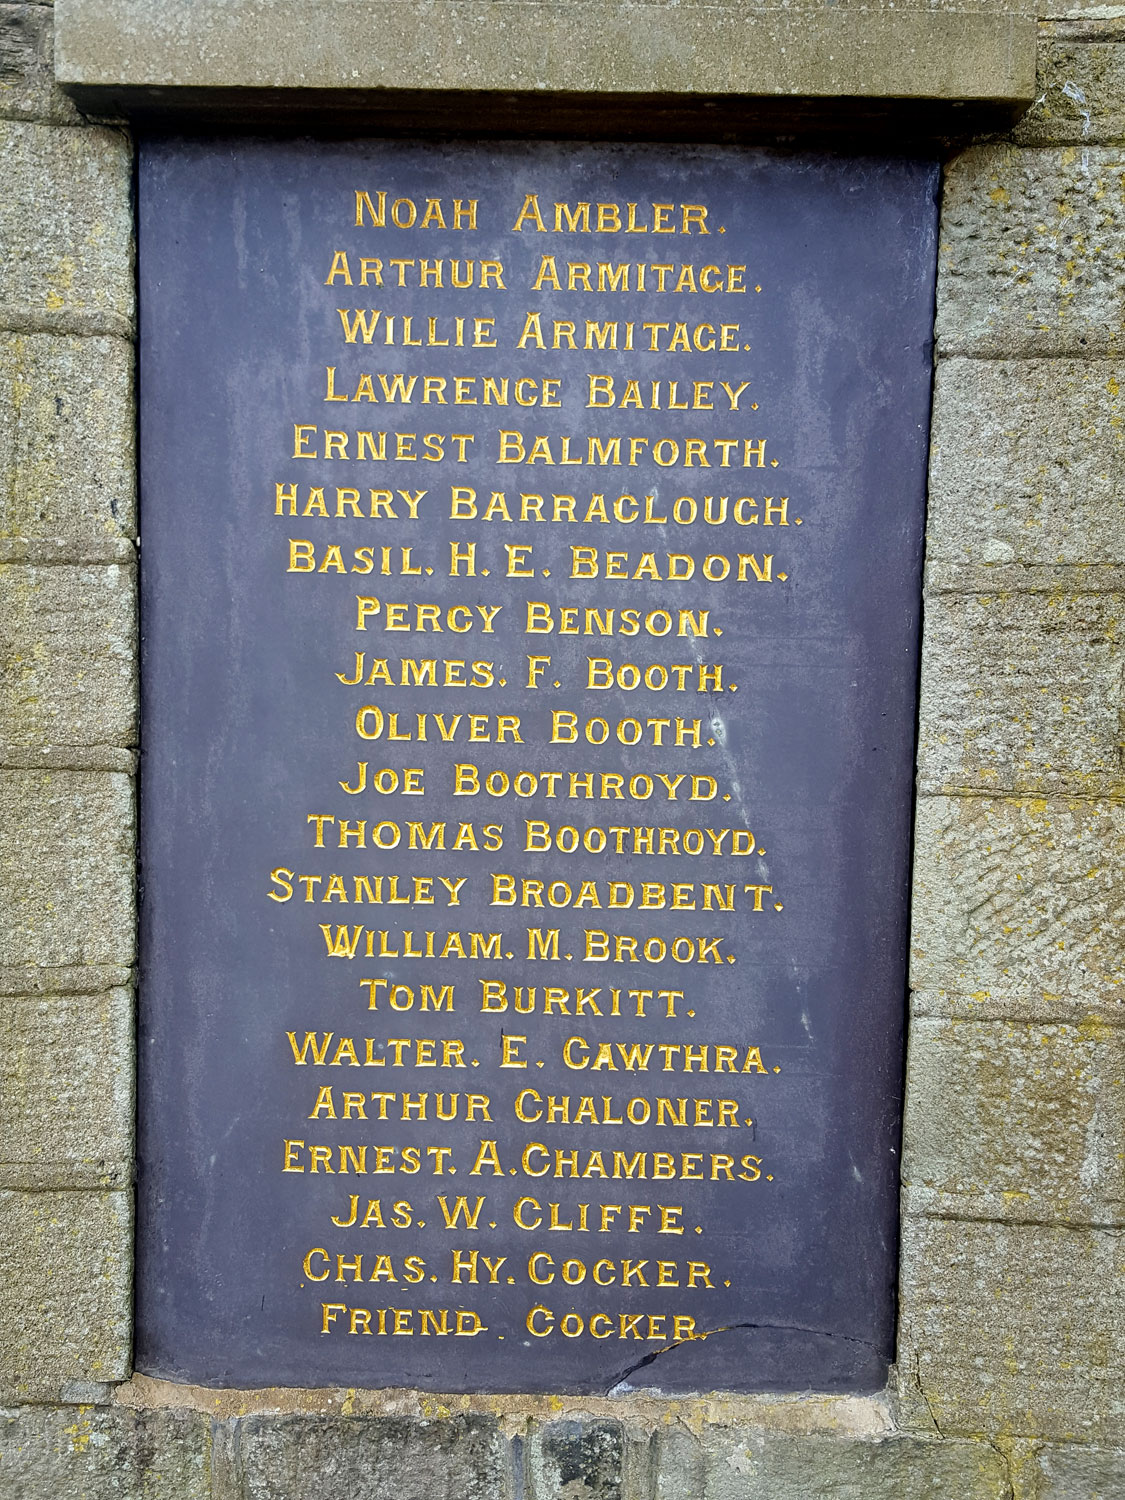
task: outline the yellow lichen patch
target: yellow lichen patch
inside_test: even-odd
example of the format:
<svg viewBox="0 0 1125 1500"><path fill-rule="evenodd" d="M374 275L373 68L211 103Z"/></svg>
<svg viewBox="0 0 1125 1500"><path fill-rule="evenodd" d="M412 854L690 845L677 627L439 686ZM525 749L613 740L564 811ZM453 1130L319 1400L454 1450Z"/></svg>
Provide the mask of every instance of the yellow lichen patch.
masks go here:
<svg viewBox="0 0 1125 1500"><path fill-rule="evenodd" d="M78 1417L72 1425L63 1429L65 1435L71 1439L71 1450L75 1453L83 1453L88 1449L91 1438L91 1431L88 1417L89 1407L81 1406L78 1410Z"/></svg>
<svg viewBox="0 0 1125 1500"><path fill-rule="evenodd" d="M46 303L49 308L60 308L66 303L63 294L72 290L75 282L76 263L71 256L61 256L55 273L47 275L44 279L51 284L46 296Z"/></svg>

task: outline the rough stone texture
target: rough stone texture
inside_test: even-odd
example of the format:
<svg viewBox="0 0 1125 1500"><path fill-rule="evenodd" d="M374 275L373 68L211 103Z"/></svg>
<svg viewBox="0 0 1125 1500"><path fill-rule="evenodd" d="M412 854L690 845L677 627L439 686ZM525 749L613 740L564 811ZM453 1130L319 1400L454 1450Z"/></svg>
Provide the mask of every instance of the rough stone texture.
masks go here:
<svg viewBox="0 0 1125 1500"><path fill-rule="evenodd" d="M1125 561L1125 519L1118 498L1125 489L1125 365L1107 360L988 360L953 358L940 362L936 378L932 425L927 563L1070 565L1120 564Z"/></svg>
<svg viewBox="0 0 1125 1500"><path fill-rule="evenodd" d="M1119 795L1123 789L1121 772L1122 688L1121 622L1125 620L1125 599L1118 595L1054 593L929 596L926 606L926 646L921 675L918 757L919 789L924 792L965 789L1003 793Z"/></svg>
<svg viewBox="0 0 1125 1500"><path fill-rule="evenodd" d="M47 998L60 995L97 995L107 990L129 986L132 977L130 969L122 966L93 964L39 969L22 966L0 965L0 995L33 996Z"/></svg>
<svg viewBox="0 0 1125 1500"><path fill-rule="evenodd" d="M1125 259L1119 251L1125 234L1125 156L1112 147L1029 150L998 144L970 148L950 164L947 173L940 233L937 333L940 354L1017 355L1116 353L1125 346Z"/></svg>
<svg viewBox="0 0 1125 1500"><path fill-rule="evenodd" d="M0 331L0 375L0 564L0 581L0 744L8 765L25 756L124 755L135 737L133 569L111 565L131 558L135 527L130 332L133 309L130 150L119 131L73 128L82 118L54 83L51 64L53 15L46 6L0 4ZM49 771L0 772L0 956L6 992L37 991L40 997L0 1000L0 1400L109 1400L111 1385L129 1374L132 1264L131 1176L133 1065L131 994L118 986L133 957L133 807L127 776ZM14 1413L0 1424L0 1493L7 1499L211 1496L206 1421L157 1413L127 1414L71 1407ZM53 968L67 997L48 989Z"/></svg>
<svg viewBox="0 0 1125 1500"><path fill-rule="evenodd" d="M0 740L9 744L54 745L134 744L136 737L135 629L134 570L114 565L103 567L29 567L0 565Z"/></svg>
<svg viewBox="0 0 1125 1500"><path fill-rule="evenodd" d="M529 1447L530 1495L533 1500L542 1500L561 1495L579 1494L586 1500L623 1500L625 1493L625 1436L618 1422L573 1421L551 1423L534 1431Z"/></svg>
<svg viewBox="0 0 1125 1500"><path fill-rule="evenodd" d="M1065 24L1079 33L1092 22L1100 29L1105 24L1107 16L1112 20L1116 11L1116 6L1106 4L1104 0L1039 0L1036 9L1041 19L1041 33L1047 29L1044 23L1052 22Z"/></svg>
<svg viewBox="0 0 1125 1500"><path fill-rule="evenodd" d="M62 559L98 558L107 546L135 536L134 417L132 406L132 349L123 340L0 333L0 538L43 538Z"/></svg>
<svg viewBox="0 0 1125 1500"><path fill-rule="evenodd" d="M473 1416L448 1416L428 1422L392 1418L322 1419L299 1417L250 1417L239 1423L233 1467L238 1482L232 1486L237 1500L354 1500L360 1496L393 1496L395 1500L499 1500L507 1494L507 1446L494 1419Z"/></svg>
<svg viewBox="0 0 1125 1500"><path fill-rule="evenodd" d="M131 995L120 988L100 995L59 997L48 1000L0 999L0 1182L7 1186L127 1185L132 1145L134 1052Z"/></svg>
<svg viewBox="0 0 1125 1500"><path fill-rule="evenodd" d="M933 989L912 991L910 997L911 1026L915 1018L980 1023L996 1020L1007 1021L1024 1021L1038 1025L1072 1024L1114 1028L1125 1026L1125 1014L1119 1001L1072 1003L1052 991L1041 992L1038 998L1026 993L982 990L975 992Z"/></svg>
<svg viewBox="0 0 1125 1500"><path fill-rule="evenodd" d="M744 1429L702 1428L696 1433L674 1422L658 1430L654 1439L656 1483L654 1500L812 1500L827 1496L834 1500L978 1500L1011 1500L1003 1456L986 1444L929 1440L900 1436L868 1441L810 1436L798 1437Z"/></svg>
<svg viewBox="0 0 1125 1500"><path fill-rule="evenodd" d="M67 86L106 87L117 100L143 87L338 89L508 90L684 94L843 96L1031 102L1036 37L1031 19L995 9L910 6L859 11L820 5L785 10L750 4L645 4L640 25L637 6L614 0L570 0L565 4L429 0L421 14L415 0L354 0L345 8L326 0L271 0L269 26L260 25L258 7L211 0L69 0L58 7L57 69Z"/></svg>
<svg viewBox="0 0 1125 1500"><path fill-rule="evenodd" d="M1034 104L1012 132L1012 139L1021 145L1073 144L1085 147L1119 141L1125 136L1125 49L1120 44L1122 38L1120 21L1092 25L1092 35L1097 37L1099 29L1108 35L1106 41L1073 40L1066 36L1045 36L1040 44Z"/></svg>
<svg viewBox="0 0 1125 1500"><path fill-rule="evenodd" d="M128 1193L90 1191L34 1192L0 1191L0 1402L59 1400L63 1385L74 1380L110 1381L124 1379L130 1367L132 1219Z"/></svg>
<svg viewBox="0 0 1125 1500"><path fill-rule="evenodd" d="M4 304L30 315L100 315L107 331L127 331L133 314L132 233L130 202L130 146L122 133L104 128L72 129L0 120L0 178L5 184L0 200L0 326L4 326Z"/></svg>
<svg viewBox="0 0 1125 1500"><path fill-rule="evenodd" d="M82 117L74 104L55 84L53 66L53 17L51 8L36 4L0 4L0 117L44 121L61 124L78 124Z"/></svg>
<svg viewBox="0 0 1125 1500"><path fill-rule="evenodd" d="M920 799L916 816L916 853L911 949L911 984L915 990L951 991L986 999L993 1015L1002 1015L1006 1000L1024 998L1052 1004L1057 1018L1082 1017L1097 1003L1120 1012L1125 996L1125 957L1119 940L1125 911L1125 807L1111 802L928 797Z"/></svg>
<svg viewBox="0 0 1125 1500"><path fill-rule="evenodd" d="M591 1416L532 1429L530 1444L502 1439L491 1420L442 1412L429 1422L381 1417L318 1419L282 1415L219 1419L210 1438L206 1412L156 1408L98 1410L72 1406L53 1410L37 1407L0 1414L0 1492L16 1500L79 1496L84 1500L254 1500L258 1496L289 1500L356 1500L387 1495L484 1500L670 1500L828 1500L1013 1500L1004 1456L991 1444L896 1435L882 1438L773 1432L745 1424L699 1422L697 1417L659 1423L653 1434L639 1425L627 1446L645 1455L643 1468L621 1469L621 1427ZM1028 1445L1017 1470L1025 1485L1050 1476L1113 1476L1112 1456L1105 1451L1076 1456L1059 1445ZM558 1457L558 1467L523 1471L523 1450L540 1440ZM1087 1492L1016 1488L1017 1500L1073 1500Z"/></svg>
<svg viewBox="0 0 1125 1500"><path fill-rule="evenodd" d="M1125 1452L1073 1443L1062 1445L1049 1444L1038 1447L1031 1462L1020 1466L1019 1474L1021 1486L1017 1491L1016 1500L1115 1500L1125 1493Z"/></svg>
<svg viewBox="0 0 1125 1500"><path fill-rule="evenodd" d="M131 964L134 952L132 895L134 851L131 783L125 775L108 773L2 771L0 783L0 964L13 965Z"/></svg>
<svg viewBox="0 0 1125 1500"><path fill-rule="evenodd" d="M906 1379L913 1381L941 1433L1000 1433L1120 1444L1125 1441L1125 1394L1120 1377L1125 1358L1125 1326L1120 1317L1122 1274L1125 1269L1125 1232L910 1217L903 1223L899 1365Z"/></svg>
<svg viewBox="0 0 1125 1500"><path fill-rule="evenodd" d="M1125 1160L1120 1149L1125 1136L1125 1029L1089 1021L1074 1026L1005 1022L971 1023L915 1017L911 1026L908 1058L903 1161L904 1208L908 1211L1035 1222L1125 1224Z"/></svg>
<svg viewBox="0 0 1125 1500"><path fill-rule="evenodd" d="M82 1404L52 1408L32 1407L0 1412L0 1491L6 1500L212 1500L209 1421L204 1415L184 1412L106 1410Z"/></svg>
<svg viewBox="0 0 1125 1500"><path fill-rule="evenodd" d="M1125 595L1125 567L1118 564L1062 565L1031 565L1019 563L949 563L933 562L925 568L925 588L928 595L945 594L1007 596L1029 593L1051 594L1057 597L1084 594Z"/></svg>

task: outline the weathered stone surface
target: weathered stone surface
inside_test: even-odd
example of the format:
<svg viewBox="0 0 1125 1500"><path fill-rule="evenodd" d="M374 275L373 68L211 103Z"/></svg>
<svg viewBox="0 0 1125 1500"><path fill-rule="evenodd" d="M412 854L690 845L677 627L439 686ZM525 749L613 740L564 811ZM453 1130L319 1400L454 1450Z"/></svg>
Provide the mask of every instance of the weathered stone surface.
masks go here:
<svg viewBox="0 0 1125 1500"><path fill-rule="evenodd" d="M65 966L46 969L0 965L0 995L51 997L62 995L97 995L107 990L128 986L131 977L130 970L125 967L92 964L69 967Z"/></svg>
<svg viewBox="0 0 1125 1500"><path fill-rule="evenodd" d="M542 1500L559 1495L580 1494L584 1500L624 1500L625 1438L620 1423L569 1420L550 1424L536 1429L529 1444L530 1488L534 1500Z"/></svg>
<svg viewBox="0 0 1125 1500"><path fill-rule="evenodd" d="M874 1440L811 1436L797 1437L742 1428L707 1427L694 1434L683 1425L672 1423L656 1430L656 1500L805 1500L831 1496L833 1500L897 1500L923 1496L937 1500L1010 1500L1005 1463L999 1453L984 1442L934 1441L900 1435Z"/></svg>
<svg viewBox="0 0 1125 1500"><path fill-rule="evenodd" d="M987 360L952 358L939 362L934 395L928 516L927 558L929 563L1119 564L1125 560L1125 520L1118 498L1125 486L1125 364L1104 360Z"/></svg>
<svg viewBox="0 0 1125 1500"><path fill-rule="evenodd" d="M131 745L136 739L136 670L134 570L115 565L92 567L0 567L0 740L12 744L90 745L101 744Z"/></svg>
<svg viewBox="0 0 1125 1500"><path fill-rule="evenodd" d="M1119 1007L1125 997L1125 960L1120 941L1125 904L1125 808L1110 802L923 797L917 807L910 980L915 989L951 991L987 999L995 1017L1008 997L1050 1001L1059 1017L1082 1016L1091 1003Z"/></svg>
<svg viewBox="0 0 1125 1500"><path fill-rule="evenodd" d="M1023 145L1073 144L1087 146L1120 140L1125 134L1125 48L1119 39L1094 42L1047 35L1040 42L1034 103L1013 130L1013 139Z"/></svg>
<svg viewBox="0 0 1125 1500"><path fill-rule="evenodd" d="M1061 999L1053 991L1034 999L1025 993L997 992L994 996L989 990L972 993L949 990L912 990L910 997L911 1017L941 1020L977 1022L1018 1020L1040 1025L1077 1024L1116 1027L1125 1026L1125 1012L1117 1001L1074 1003Z"/></svg>
<svg viewBox="0 0 1125 1500"><path fill-rule="evenodd" d="M0 120L0 177L6 186L0 200L0 303L35 313L99 313L126 325L133 312L132 235L130 200L130 148L123 133L103 128L66 128Z"/></svg>
<svg viewBox="0 0 1125 1500"><path fill-rule="evenodd" d="M0 742L0 767L10 770L83 771L111 771L135 775L137 756L136 751L102 744L91 746L75 746L43 745L36 747ZM18 992L24 992L22 983Z"/></svg>
<svg viewBox="0 0 1125 1500"><path fill-rule="evenodd" d="M7 1500L211 1500L209 1420L196 1412L96 1409L84 1404L58 1407L29 1407L0 1413L0 1490Z"/></svg>
<svg viewBox="0 0 1125 1500"><path fill-rule="evenodd" d="M999 144L970 148L947 168L940 235L937 331L939 352L986 355L1116 353L1125 347L1125 260L1118 251L1125 233L1125 158L1113 147L1026 149Z"/></svg>
<svg viewBox="0 0 1125 1500"><path fill-rule="evenodd" d="M1068 35L1075 39L1104 39L1111 31L1118 8L1101 0L1039 0L1034 9L1040 18L1040 35Z"/></svg>
<svg viewBox="0 0 1125 1500"><path fill-rule="evenodd" d="M0 1191L0 1401L58 1400L63 1384L78 1379L109 1381L123 1379L128 1372L130 1351L132 1262L132 1220L129 1194L115 1191L20 1192Z"/></svg>
<svg viewBox="0 0 1125 1500"><path fill-rule="evenodd" d="M0 333L0 538L52 538L62 559L98 556L104 546L135 535L134 470L134 417L132 407L132 348L121 339Z"/></svg>
<svg viewBox="0 0 1125 1500"><path fill-rule="evenodd" d="M64 124L80 124L82 117L72 102L55 84L53 66L53 14L50 7L37 4L0 4L0 117Z"/></svg>
<svg viewBox="0 0 1125 1500"><path fill-rule="evenodd" d="M1125 1223L1125 1029L1088 1021L1074 1026L1003 1022L972 1023L915 1017L910 1028L903 1150L904 1207L909 1211L1013 1220L1108 1224Z"/></svg>
<svg viewBox="0 0 1125 1500"><path fill-rule="evenodd" d="M1006 1224L910 1217L903 1222L899 1364L907 1378L914 1381L941 1433L1009 1434L1118 1443L1125 1439L1125 1327L1119 1315L1125 1265L1125 1231Z"/></svg>
<svg viewBox="0 0 1125 1500"><path fill-rule="evenodd" d="M1078 1443L1046 1444L1037 1448L1033 1461L1020 1468L1021 1487L1017 1493L1017 1500L1114 1500L1125 1493L1125 1452Z"/></svg>
<svg viewBox="0 0 1125 1500"><path fill-rule="evenodd" d="M240 1471L239 1500L356 1500L356 1496L393 1496L395 1500L490 1500L509 1493L508 1450L494 1419L461 1415L428 1421L389 1418L366 1418L250 1417L241 1421L237 1441Z"/></svg>
<svg viewBox="0 0 1125 1500"><path fill-rule="evenodd" d="M996 6L875 6L863 13L846 6L793 6L792 15L777 7L734 3L645 5L640 26L636 7L617 0L571 0L565 4L510 2L500 7L477 0L428 0L423 27L412 0L356 0L343 10L329 0L272 0L270 26L260 25L257 10L216 0L165 0L158 6L132 0L72 0L58 9L58 77L87 100L99 87L115 100L144 89L160 90L165 100L178 89L286 89L296 96L311 88L598 92L886 98L1031 101L1035 66L1035 33L1031 20ZM377 28L380 46L368 44Z"/></svg>
<svg viewBox="0 0 1125 1500"><path fill-rule="evenodd" d="M1115 594L1125 596L1125 567L1119 564L1035 565L1020 563L952 563L932 562L925 568L925 588L929 594L975 594L992 596L1034 593L1062 596L1088 594Z"/></svg>
<svg viewBox="0 0 1125 1500"><path fill-rule="evenodd" d="M0 771L0 963L10 965L130 964L133 960L133 799L128 777L109 773Z"/></svg>
<svg viewBox="0 0 1125 1500"><path fill-rule="evenodd" d="M1122 791L1121 763L1122 685L1121 623L1125 618L1125 600L1119 595L1040 593L1009 595L930 595L927 600L919 715L918 774L922 792L968 789L1005 793L1112 795Z"/></svg>
<svg viewBox="0 0 1125 1500"><path fill-rule="evenodd" d="M25 1169L31 1186L36 1174L55 1168L62 1187L68 1178L85 1185L127 1185L127 1169L132 1149L133 1080L134 1053L131 997L126 990L113 990L100 995L0 1001L0 1163L9 1168ZM18 1182L18 1172L7 1171L8 1182Z"/></svg>

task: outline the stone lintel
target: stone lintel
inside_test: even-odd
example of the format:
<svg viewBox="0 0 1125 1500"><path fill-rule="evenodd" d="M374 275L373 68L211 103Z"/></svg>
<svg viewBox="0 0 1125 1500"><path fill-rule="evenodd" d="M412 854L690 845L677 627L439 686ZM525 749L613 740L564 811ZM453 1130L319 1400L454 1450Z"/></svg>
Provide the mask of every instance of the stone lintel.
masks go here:
<svg viewBox="0 0 1125 1500"><path fill-rule="evenodd" d="M56 78L84 108L143 116L207 115L212 119L261 119L278 110L358 116L380 125L393 115L399 129L548 130L672 134L697 138L770 124L870 126L891 117L923 115L918 131L1019 114L1034 98L1036 31L1032 17L1008 12L944 9L769 8L759 5L675 6L580 0L563 5L444 0L165 0L59 0L56 9Z"/></svg>

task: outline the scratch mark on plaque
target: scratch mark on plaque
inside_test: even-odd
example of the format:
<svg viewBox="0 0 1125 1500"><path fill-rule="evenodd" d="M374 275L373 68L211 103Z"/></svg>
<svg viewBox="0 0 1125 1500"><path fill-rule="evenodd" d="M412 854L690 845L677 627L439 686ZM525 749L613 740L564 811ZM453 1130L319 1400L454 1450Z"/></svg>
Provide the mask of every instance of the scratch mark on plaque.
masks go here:
<svg viewBox="0 0 1125 1500"><path fill-rule="evenodd" d="M743 791L738 779L738 769L728 742L727 728L723 716L715 703L713 691L709 691L707 695L711 702L708 718L709 731L714 738L729 781L729 791L737 809L745 824L749 825L749 814L745 804ZM699 638L692 637L687 645L700 670L704 665L704 647Z"/></svg>

